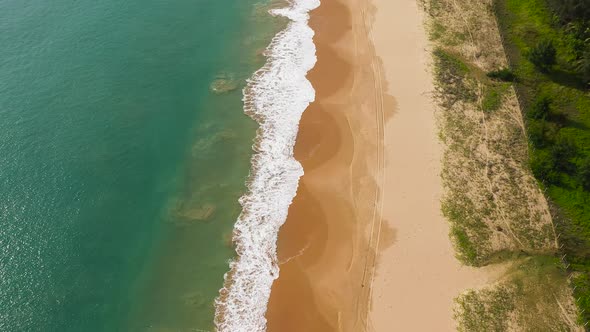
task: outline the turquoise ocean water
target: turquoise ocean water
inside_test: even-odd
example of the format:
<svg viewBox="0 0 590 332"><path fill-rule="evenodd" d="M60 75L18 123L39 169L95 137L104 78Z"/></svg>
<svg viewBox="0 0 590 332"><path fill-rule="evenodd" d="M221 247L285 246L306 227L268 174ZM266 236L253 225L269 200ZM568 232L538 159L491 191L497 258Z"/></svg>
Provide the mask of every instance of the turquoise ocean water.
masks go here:
<svg viewBox="0 0 590 332"><path fill-rule="evenodd" d="M0 331L187 331L212 330L213 304L234 251L229 244L232 228L240 209L237 200L244 191L256 124L242 113L241 90L247 77L265 61L260 53L283 23L267 16L268 1L252 0L101 0L0 0Z"/></svg>

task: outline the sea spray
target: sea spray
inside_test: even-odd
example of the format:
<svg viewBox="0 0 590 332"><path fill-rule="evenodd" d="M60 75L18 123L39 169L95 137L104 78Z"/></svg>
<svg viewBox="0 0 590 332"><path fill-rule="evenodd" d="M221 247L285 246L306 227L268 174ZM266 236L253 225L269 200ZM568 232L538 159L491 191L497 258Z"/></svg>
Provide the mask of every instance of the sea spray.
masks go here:
<svg viewBox="0 0 590 332"><path fill-rule="evenodd" d="M315 98L315 91L306 77L307 72L315 65L316 59L313 38L314 32L308 25L309 11L319 6L319 0L292 0L286 8L270 10L270 14L287 17L290 21L285 29L274 37L265 52L267 63L253 75L244 91L244 111L259 123L252 161L252 167L248 182L248 193L240 198L242 209L234 228L233 242L236 246L237 257L230 262L230 271L224 276L225 282L216 301L215 325L219 332L245 332L264 331L266 327L265 313L273 281L278 278L279 270L276 253L276 242L279 229L286 219L289 207L297 190L299 179L303 174L302 166L293 158L293 149L302 113Z"/></svg>

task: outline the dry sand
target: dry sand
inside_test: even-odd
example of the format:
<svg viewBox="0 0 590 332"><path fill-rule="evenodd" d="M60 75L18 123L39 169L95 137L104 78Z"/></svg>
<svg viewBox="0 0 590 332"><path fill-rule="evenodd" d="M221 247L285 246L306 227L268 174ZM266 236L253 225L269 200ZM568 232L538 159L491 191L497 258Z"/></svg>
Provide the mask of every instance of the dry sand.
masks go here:
<svg viewBox="0 0 590 332"><path fill-rule="evenodd" d="M416 0L373 0L377 10L372 31L372 38L377 54L382 60L386 79L389 84L387 91L398 102L394 117L385 125L385 168L383 217L397 235L394 244L380 253L377 271L373 286L372 306L370 316L375 331L451 331L456 329L452 313L453 299L464 289L484 285L492 276L491 271L462 266L456 259L448 234L449 226L439 210L442 185L440 176L442 147L437 136L435 117L435 105L430 93L433 89L429 63L430 59L422 14Z"/></svg>
<svg viewBox="0 0 590 332"><path fill-rule="evenodd" d="M321 6L313 12L310 23L316 34L318 62L308 76L316 90L316 101L304 112L294 154L303 165L305 172L287 220L279 233L278 252L281 267L280 276L273 286L267 314L269 332L310 331L437 331L452 330L454 325L451 310L453 298L463 289L485 283L486 274L462 267L456 260L448 235L448 226L440 213L441 180L439 176L441 149L438 141L433 102L429 96L432 87L428 67L427 42L416 0L323 0Z"/></svg>

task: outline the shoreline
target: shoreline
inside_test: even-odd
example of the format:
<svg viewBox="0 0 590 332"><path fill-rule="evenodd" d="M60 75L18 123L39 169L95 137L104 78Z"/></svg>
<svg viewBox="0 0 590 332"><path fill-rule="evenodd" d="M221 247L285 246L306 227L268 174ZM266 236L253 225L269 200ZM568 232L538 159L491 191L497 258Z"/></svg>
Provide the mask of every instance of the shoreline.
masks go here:
<svg viewBox="0 0 590 332"><path fill-rule="evenodd" d="M302 165L292 155L301 115L315 98L315 92L306 76L308 72L316 63L315 46L313 42L314 31L308 25L310 11L319 6L319 0L299 0L290 2L284 7L271 9L269 14L289 19L286 27L275 35L265 50L266 63L251 76L243 90L244 113L258 123L251 161L251 170L247 180L247 192L238 199L242 209L234 226L232 240L237 255L229 262L229 270L224 276L224 282L214 303L215 309L214 323L217 331L263 331L266 324L265 314L272 284L279 274L276 251L278 232L286 220L288 209L296 193L299 179L303 173Z"/></svg>
<svg viewBox="0 0 590 332"><path fill-rule="evenodd" d="M305 173L300 180L299 190L289 210L287 220L279 232L278 253L280 276L273 284L266 317L268 331L357 331L399 329L413 330L420 329L453 330L453 300L462 290L485 284L491 275L486 271L462 266L456 258L449 236L449 225L440 212L440 197L442 190L440 175L442 149L435 121L435 101L427 95L433 90L432 75L428 70L429 49L422 18L415 0L392 3L382 0L324 0L319 7L310 13L318 61L307 76L316 90L316 99L303 114L295 147L295 158L302 163ZM420 318L426 309L433 311L428 321Z"/></svg>
<svg viewBox="0 0 590 332"><path fill-rule="evenodd" d="M370 290L369 284L372 277L380 218L378 202L380 191L376 176L382 168L383 115L384 104L391 106L392 100L382 94L381 81L375 71L380 67L366 32L367 20L373 12L366 1L340 0L336 1L324 0L318 8L311 12L310 25L315 32L314 40L318 60L315 67L307 75L316 91L316 99L303 114L295 147L295 158L302 163L305 172L300 180L298 192L289 210L287 220L279 232L278 249L280 275L273 285L266 317L268 331L361 331L366 329Z"/></svg>

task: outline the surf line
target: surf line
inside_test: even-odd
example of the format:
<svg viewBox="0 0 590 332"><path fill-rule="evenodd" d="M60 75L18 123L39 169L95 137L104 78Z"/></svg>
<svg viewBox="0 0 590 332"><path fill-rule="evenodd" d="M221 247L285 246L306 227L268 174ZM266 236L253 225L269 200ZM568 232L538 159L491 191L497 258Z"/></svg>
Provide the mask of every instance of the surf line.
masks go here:
<svg viewBox="0 0 590 332"><path fill-rule="evenodd" d="M276 253L278 232L286 220L289 207L297 191L299 180L303 173L302 165L292 156L302 114L315 97L315 91L306 76L316 63L316 49L313 41L314 31L308 26L309 12L320 5L320 0L290 0L287 7L268 11L272 15L285 17L290 20L286 28L275 35L264 54L267 58L266 64L252 75L243 91L244 112L258 122L259 126L253 147L254 153L251 160L251 169L247 184L248 192L238 200L243 208L234 226L233 240L237 255L229 264L229 271L224 276L224 285L215 301L215 328L221 332L250 332L266 330L266 312L272 284L279 274L279 264Z"/></svg>

